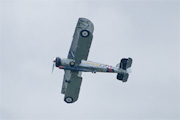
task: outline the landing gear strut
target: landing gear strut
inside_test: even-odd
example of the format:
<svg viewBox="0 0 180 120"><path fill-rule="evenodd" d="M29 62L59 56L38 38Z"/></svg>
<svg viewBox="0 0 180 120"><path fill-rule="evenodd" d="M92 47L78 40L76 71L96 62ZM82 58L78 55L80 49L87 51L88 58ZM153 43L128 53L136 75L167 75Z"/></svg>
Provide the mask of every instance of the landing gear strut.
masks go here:
<svg viewBox="0 0 180 120"><path fill-rule="evenodd" d="M94 70L91 72L95 74L96 72L96 70Z"/></svg>

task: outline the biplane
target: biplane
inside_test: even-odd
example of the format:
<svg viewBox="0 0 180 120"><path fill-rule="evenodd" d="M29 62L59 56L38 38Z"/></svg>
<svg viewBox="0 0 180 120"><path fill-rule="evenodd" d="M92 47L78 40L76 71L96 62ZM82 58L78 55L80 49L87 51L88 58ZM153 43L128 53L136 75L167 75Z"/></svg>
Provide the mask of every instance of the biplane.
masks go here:
<svg viewBox="0 0 180 120"><path fill-rule="evenodd" d="M55 66L60 69L63 69L65 73L64 72L64 77L62 85L61 93L65 95L64 100L67 103L73 103L78 100L82 79L82 72L90 72L94 73L98 72L102 72L117 73L117 79L123 82L126 82L131 71L130 68L132 64L132 59L130 58L125 58L121 59L120 63L115 66L117 67L114 67L110 65L103 64L90 61L87 60L89 52L93 37L93 33L94 29L93 23L89 20L85 18L79 18L73 37L73 38L69 52L67 58L62 58L58 57L54 58L52 72L53 72Z"/></svg>

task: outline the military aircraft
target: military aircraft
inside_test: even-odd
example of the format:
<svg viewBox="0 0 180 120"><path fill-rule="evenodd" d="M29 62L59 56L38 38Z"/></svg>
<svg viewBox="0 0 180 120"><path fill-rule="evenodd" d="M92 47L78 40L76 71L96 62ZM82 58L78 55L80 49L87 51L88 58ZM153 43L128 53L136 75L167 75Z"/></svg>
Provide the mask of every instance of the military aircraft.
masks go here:
<svg viewBox="0 0 180 120"><path fill-rule="evenodd" d="M61 93L65 95L64 100L67 103L74 103L78 98L81 84L82 80L82 72L90 72L94 73L99 72L104 72L117 73L117 79L123 81L121 82L126 82L128 78L129 74L129 71L132 64L132 59L130 58L123 58L117 66L115 67L109 65L88 61L87 60L89 52L93 37L93 33L94 29L93 23L89 20L85 18L79 18L73 37L73 38L70 49L68 55L68 57L62 59L58 57L54 58L52 71L52 73L54 69L54 65L60 69L64 69L65 72L63 81Z"/></svg>

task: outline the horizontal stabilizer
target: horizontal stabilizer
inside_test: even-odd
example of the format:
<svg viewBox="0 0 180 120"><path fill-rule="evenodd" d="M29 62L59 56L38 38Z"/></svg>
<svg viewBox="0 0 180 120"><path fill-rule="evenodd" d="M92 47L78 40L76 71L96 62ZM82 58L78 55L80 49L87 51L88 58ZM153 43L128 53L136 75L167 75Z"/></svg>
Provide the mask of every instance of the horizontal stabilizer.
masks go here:
<svg viewBox="0 0 180 120"><path fill-rule="evenodd" d="M127 58L129 59L123 58L120 63L120 66L119 67L125 70L127 70L127 68L131 67L132 63L132 58Z"/></svg>
<svg viewBox="0 0 180 120"><path fill-rule="evenodd" d="M127 73L118 73L117 75L117 79L123 81L123 82L127 82L127 81L129 74Z"/></svg>

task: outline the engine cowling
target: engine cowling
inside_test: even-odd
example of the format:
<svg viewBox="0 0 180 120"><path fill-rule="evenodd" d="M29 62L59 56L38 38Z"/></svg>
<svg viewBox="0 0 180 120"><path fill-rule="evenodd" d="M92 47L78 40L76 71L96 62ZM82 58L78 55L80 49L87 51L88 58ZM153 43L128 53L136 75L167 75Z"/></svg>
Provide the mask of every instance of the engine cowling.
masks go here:
<svg viewBox="0 0 180 120"><path fill-rule="evenodd" d="M56 57L54 63L55 61L55 66L57 67L61 66L61 59L58 57Z"/></svg>

